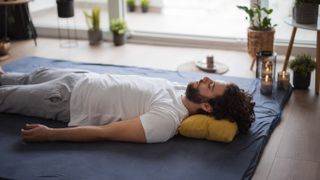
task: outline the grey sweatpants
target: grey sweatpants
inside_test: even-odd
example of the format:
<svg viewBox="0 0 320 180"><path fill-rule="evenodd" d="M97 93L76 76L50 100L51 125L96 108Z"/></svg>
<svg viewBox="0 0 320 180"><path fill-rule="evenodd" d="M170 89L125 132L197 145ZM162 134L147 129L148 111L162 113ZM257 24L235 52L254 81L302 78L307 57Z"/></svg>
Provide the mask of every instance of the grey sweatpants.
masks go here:
<svg viewBox="0 0 320 180"><path fill-rule="evenodd" d="M1 76L0 77L0 112L12 113L48 119L52 119L67 122L70 120L70 102L71 92L78 79L82 77L84 73L89 72L84 70L62 69L56 69L40 68L28 74L20 73L7 73Z"/></svg>

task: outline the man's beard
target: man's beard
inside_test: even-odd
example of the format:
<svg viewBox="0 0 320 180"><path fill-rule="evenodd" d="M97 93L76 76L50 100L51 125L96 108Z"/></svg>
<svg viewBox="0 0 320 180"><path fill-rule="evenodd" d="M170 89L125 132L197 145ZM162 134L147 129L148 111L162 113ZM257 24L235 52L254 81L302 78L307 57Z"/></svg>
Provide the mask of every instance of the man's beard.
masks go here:
<svg viewBox="0 0 320 180"><path fill-rule="evenodd" d="M193 87L191 82L187 85L186 94L187 99L194 103L200 104L198 103L208 102L209 100L208 98L204 97L201 95L200 94L198 89Z"/></svg>

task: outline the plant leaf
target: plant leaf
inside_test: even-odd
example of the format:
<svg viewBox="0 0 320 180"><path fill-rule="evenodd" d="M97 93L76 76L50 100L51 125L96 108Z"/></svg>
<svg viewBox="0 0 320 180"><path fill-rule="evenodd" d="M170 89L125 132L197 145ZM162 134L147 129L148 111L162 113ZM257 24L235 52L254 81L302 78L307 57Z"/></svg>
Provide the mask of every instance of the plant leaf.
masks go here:
<svg viewBox="0 0 320 180"><path fill-rule="evenodd" d="M92 23L92 16L90 16L84 9L83 12L85 17L86 23L89 29L92 29L93 24Z"/></svg>

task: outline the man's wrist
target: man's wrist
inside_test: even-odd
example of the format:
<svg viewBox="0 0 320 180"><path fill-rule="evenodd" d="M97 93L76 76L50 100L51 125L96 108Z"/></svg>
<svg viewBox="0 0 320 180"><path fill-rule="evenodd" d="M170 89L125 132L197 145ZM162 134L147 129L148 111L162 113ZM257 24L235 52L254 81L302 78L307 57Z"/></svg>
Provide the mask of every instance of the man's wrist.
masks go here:
<svg viewBox="0 0 320 180"><path fill-rule="evenodd" d="M54 128L48 128L47 133L47 140L50 141L55 141L55 132Z"/></svg>

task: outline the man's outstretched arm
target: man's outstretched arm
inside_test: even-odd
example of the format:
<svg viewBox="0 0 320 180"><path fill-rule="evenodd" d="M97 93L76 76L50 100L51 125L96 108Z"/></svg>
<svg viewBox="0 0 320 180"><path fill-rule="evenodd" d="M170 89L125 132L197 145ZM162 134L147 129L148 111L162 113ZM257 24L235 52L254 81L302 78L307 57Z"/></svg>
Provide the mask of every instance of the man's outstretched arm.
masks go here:
<svg viewBox="0 0 320 180"><path fill-rule="evenodd" d="M35 142L48 141L67 141L78 142L101 141L105 140L116 141L122 141L131 142L146 143L146 139L144 130L139 117L133 119L115 122L106 125L98 126L85 126L62 128L50 128L46 126L39 124L27 124L25 129L21 129L21 134L24 140L29 141Z"/></svg>

